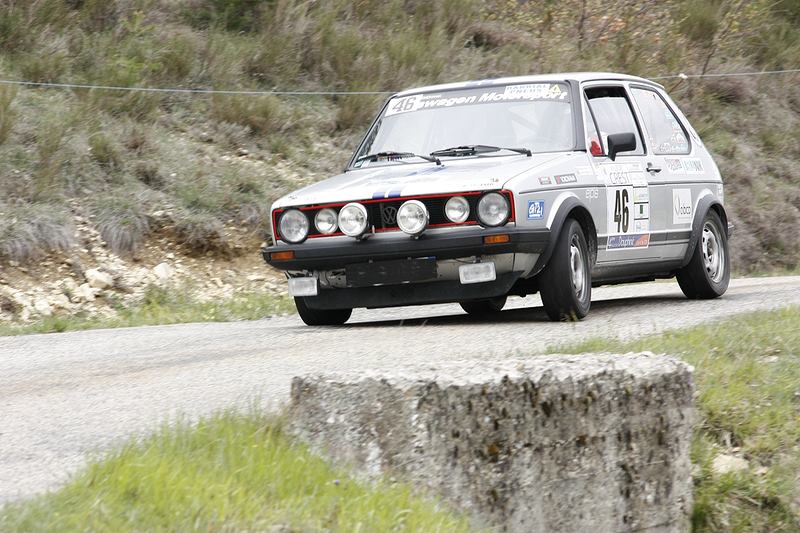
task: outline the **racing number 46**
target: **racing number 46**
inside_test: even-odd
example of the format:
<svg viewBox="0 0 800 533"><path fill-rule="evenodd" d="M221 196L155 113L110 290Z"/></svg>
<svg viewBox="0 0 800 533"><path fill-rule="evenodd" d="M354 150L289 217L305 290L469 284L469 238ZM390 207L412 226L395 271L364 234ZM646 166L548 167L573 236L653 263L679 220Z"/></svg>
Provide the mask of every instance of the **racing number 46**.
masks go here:
<svg viewBox="0 0 800 533"><path fill-rule="evenodd" d="M629 201L629 194L627 189L617 189L615 199L614 220L617 224L617 233L627 233L629 225L629 209L628 205Z"/></svg>
<svg viewBox="0 0 800 533"><path fill-rule="evenodd" d="M415 97L408 97L410 98L401 99L397 101L394 105L392 109L396 113L411 111L413 109L415 101Z"/></svg>

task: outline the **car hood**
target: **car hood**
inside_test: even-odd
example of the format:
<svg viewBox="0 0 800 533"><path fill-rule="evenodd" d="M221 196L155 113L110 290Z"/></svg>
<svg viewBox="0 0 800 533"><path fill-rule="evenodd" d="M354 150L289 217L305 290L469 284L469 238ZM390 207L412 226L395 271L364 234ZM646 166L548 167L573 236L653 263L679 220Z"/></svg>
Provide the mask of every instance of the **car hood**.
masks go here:
<svg viewBox="0 0 800 533"><path fill-rule="evenodd" d="M404 164L400 163L361 168L338 175L286 195L274 203L272 209L314 204L346 202L380 198L502 189L509 180L528 172L539 171L570 155L569 153L550 153L546 154L535 154L531 157L521 155L472 157L445 160L441 166L426 162Z"/></svg>

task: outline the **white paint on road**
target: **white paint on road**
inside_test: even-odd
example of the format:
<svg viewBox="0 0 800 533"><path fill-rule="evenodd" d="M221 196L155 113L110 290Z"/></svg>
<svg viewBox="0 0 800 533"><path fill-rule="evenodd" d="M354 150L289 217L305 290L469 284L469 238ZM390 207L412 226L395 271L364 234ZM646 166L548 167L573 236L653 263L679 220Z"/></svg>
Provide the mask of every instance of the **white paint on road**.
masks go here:
<svg viewBox="0 0 800 533"><path fill-rule="evenodd" d="M57 486L84 463L91 454L104 452L120 440L150 431L165 421L184 415L193 418L232 406L246 406L257 397L270 407L287 401L291 378L309 372L368 369L393 369L400 363L483 358L540 353L550 346L581 341L596 336L631 339L662 331L720 319L738 313L800 304L800 276L733 280L726 296L714 301L686 301L676 283L651 283L596 289L589 317L580 323L548 323L537 297L510 298L508 308L489 320L472 320L456 305L356 311L347 326L335 328L308 328L295 316L248 322L179 325L0 338L0 502L28 496Z"/></svg>

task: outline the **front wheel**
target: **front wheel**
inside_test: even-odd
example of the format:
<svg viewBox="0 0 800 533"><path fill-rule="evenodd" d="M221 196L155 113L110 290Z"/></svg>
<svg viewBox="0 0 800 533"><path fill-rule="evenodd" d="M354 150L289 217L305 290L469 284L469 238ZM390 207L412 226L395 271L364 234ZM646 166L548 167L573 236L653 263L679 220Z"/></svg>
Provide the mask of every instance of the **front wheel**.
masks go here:
<svg viewBox="0 0 800 533"><path fill-rule="evenodd" d="M483 300L475 300L460 302L460 305L464 311L473 316L486 316L501 311L506 303L508 297L504 296L497 297Z"/></svg>
<svg viewBox="0 0 800 533"><path fill-rule="evenodd" d="M709 210L705 217L699 239L688 264L677 272L677 280L681 289L688 299L711 299L721 296L727 289L730 278L730 262L727 237L719 215L713 210Z"/></svg>
<svg viewBox="0 0 800 533"><path fill-rule="evenodd" d="M295 303L298 313L305 324L311 326L319 326L342 325L351 317L352 309L321 310L309 308L305 303L304 298L299 297L295 299Z"/></svg>
<svg viewBox="0 0 800 533"><path fill-rule="evenodd" d="M541 279L539 284L541 297L547 315L552 321L571 320L580 320L588 314L591 302L591 268L586 238L580 225L575 219L568 219L557 239L551 258L540 275Z"/></svg>

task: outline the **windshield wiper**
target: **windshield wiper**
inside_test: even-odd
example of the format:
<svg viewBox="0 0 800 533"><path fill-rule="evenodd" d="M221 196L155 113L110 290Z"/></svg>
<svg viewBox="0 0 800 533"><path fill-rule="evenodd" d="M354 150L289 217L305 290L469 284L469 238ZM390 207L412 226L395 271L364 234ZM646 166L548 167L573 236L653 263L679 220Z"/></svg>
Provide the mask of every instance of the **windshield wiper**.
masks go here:
<svg viewBox="0 0 800 533"><path fill-rule="evenodd" d="M427 161L436 163L438 165L442 165L441 160L433 155L429 156L416 154L412 152L383 151L380 152L364 155L355 159L354 163L365 161L375 162L383 158L390 160L400 159L410 157L415 157L423 159Z"/></svg>
<svg viewBox="0 0 800 533"><path fill-rule="evenodd" d="M451 156L466 156L499 151L504 150L511 151L531 157L532 155L532 150L525 148L501 147L486 145L465 145L437 150L429 154L434 157Z"/></svg>

